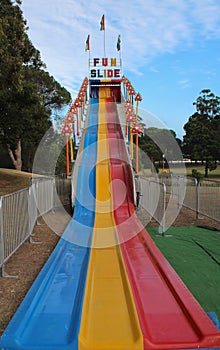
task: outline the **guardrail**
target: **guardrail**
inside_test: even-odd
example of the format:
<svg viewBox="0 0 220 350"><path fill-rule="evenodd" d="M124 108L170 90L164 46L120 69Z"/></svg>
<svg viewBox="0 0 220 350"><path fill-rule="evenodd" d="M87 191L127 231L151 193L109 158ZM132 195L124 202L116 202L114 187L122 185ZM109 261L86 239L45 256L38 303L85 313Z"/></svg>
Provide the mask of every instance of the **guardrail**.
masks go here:
<svg viewBox="0 0 220 350"><path fill-rule="evenodd" d="M7 276L5 269L5 264L8 260L15 252L26 240L31 239L33 230L38 218L56 207L60 206L67 200L69 200L70 188L70 180L68 179L57 176L57 177L49 178L39 177L31 179L30 187L21 190L11 194L0 196L0 276Z"/></svg>
<svg viewBox="0 0 220 350"><path fill-rule="evenodd" d="M11 256L30 235L29 228L29 216L28 207L29 191L27 187L25 189L12 194L0 197L0 262L1 274L2 276L6 275L4 269L4 264Z"/></svg>
<svg viewBox="0 0 220 350"><path fill-rule="evenodd" d="M198 182L196 178L192 177L180 176L172 175L165 177L165 176L161 179L166 185L168 193L176 195L178 203L194 211L197 219L199 218L199 214L206 216L220 223L220 181L211 180L207 179L202 179Z"/></svg>
<svg viewBox="0 0 220 350"><path fill-rule="evenodd" d="M204 216L208 217L217 222L220 222L220 181L218 181L203 179L198 182L196 178L178 175L168 175L166 176L158 177L157 179L144 177L141 178L141 191L142 195L140 205L160 224L160 232L164 233L166 229L170 225L169 220L170 213L175 210L179 209L183 206L195 212L196 219L198 219L200 214Z"/></svg>
<svg viewBox="0 0 220 350"><path fill-rule="evenodd" d="M150 215L152 217L159 223L159 231L163 236L165 235L166 225L166 220L165 216L166 210L166 185L157 181L151 180L141 177L140 179L141 189L141 193L142 195L140 201L140 206L142 206Z"/></svg>

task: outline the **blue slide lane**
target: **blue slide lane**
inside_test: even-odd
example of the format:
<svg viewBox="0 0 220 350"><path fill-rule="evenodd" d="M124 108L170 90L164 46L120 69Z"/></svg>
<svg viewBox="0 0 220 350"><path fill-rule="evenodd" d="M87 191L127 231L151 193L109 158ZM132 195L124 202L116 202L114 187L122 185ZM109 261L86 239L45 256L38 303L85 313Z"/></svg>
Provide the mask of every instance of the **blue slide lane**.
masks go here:
<svg viewBox="0 0 220 350"><path fill-rule="evenodd" d="M90 253L90 243L92 236L95 214L95 165L97 153L97 147L96 143L97 137L98 105L97 101L91 101L87 127L85 131L83 149L81 160L78 169L74 215L63 234L53 252L39 274L11 321L2 336L0 343L0 348L10 350L22 349L35 350L59 350L78 349L78 335L81 318L82 303L84 298L84 290ZM84 190L88 187L88 191Z"/></svg>

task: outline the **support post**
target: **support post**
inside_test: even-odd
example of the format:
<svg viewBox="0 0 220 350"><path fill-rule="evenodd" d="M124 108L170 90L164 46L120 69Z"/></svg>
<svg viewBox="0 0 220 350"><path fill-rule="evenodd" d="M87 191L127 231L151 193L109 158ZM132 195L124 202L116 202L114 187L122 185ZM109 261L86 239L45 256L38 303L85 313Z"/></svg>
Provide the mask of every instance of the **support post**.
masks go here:
<svg viewBox="0 0 220 350"><path fill-rule="evenodd" d="M74 161L73 146L73 139L71 134L70 137L70 159L72 163Z"/></svg>
<svg viewBox="0 0 220 350"><path fill-rule="evenodd" d="M131 158L133 159L134 154L133 145L133 138L132 125L130 128L130 150Z"/></svg>
<svg viewBox="0 0 220 350"><path fill-rule="evenodd" d="M163 193L163 214L162 219L160 224L161 234L162 232L162 237L165 237L166 227L166 214L165 216L166 210L166 187L165 183L162 183Z"/></svg>
<svg viewBox="0 0 220 350"><path fill-rule="evenodd" d="M69 142L68 135L66 135L66 174L68 178L69 175Z"/></svg>
<svg viewBox="0 0 220 350"><path fill-rule="evenodd" d="M200 181L196 179L195 178L196 186L196 220L200 219L199 218L199 214L200 202Z"/></svg>
<svg viewBox="0 0 220 350"><path fill-rule="evenodd" d="M136 133L136 172L137 174L139 172L138 159L139 161L138 156L138 133Z"/></svg>
<svg viewBox="0 0 220 350"><path fill-rule="evenodd" d="M3 215L2 210L3 198L1 195L0 200L0 277L3 277L4 273L4 241L3 223Z"/></svg>

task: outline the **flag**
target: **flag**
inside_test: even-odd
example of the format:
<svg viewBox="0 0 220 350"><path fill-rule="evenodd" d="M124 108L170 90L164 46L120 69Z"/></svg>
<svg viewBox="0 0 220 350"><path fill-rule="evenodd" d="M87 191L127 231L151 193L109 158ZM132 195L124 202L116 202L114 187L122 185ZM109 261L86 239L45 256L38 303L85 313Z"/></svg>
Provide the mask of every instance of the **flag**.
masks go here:
<svg viewBox="0 0 220 350"><path fill-rule="evenodd" d="M106 30L105 29L105 19L104 14L101 19L100 24L101 28L100 26L100 31Z"/></svg>
<svg viewBox="0 0 220 350"><path fill-rule="evenodd" d="M120 51L121 47L121 40L120 35L118 35L117 46L117 50Z"/></svg>
<svg viewBox="0 0 220 350"><path fill-rule="evenodd" d="M86 42L85 51L91 50L90 49L90 35L88 35Z"/></svg>

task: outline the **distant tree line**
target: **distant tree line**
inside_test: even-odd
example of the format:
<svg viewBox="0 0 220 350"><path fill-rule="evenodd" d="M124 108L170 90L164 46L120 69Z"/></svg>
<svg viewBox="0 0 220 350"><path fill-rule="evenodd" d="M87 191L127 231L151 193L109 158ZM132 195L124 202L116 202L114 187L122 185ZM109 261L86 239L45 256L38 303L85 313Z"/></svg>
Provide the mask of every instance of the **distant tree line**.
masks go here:
<svg viewBox="0 0 220 350"><path fill-rule="evenodd" d="M0 165L2 160L2 156L8 154L14 167L19 170L31 170L35 152L42 137L45 133L52 125L52 115L57 114L71 101L70 93L64 88L45 70L46 66L41 59L40 52L34 47L27 34L28 28L20 7L22 1L0 0Z"/></svg>
<svg viewBox="0 0 220 350"><path fill-rule="evenodd" d="M144 134L139 141L140 148L148 155L148 161L146 156L140 157L140 162L142 162L142 168L150 167L154 166L154 170L165 165L168 166L167 159L178 160L179 154L176 147L172 144L171 140L175 139L182 153L183 157L203 164L205 168L205 176L207 177L209 172L215 169L219 160L220 162L220 97L216 96L209 89L205 89L201 91L200 95L193 104L197 111L190 117L184 127L185 134L183 137L183 141L178 138L173 130L160 129L156 128L145 128Z"/></svg>
<svg viewBox="0 0 220 350"><path fill-rule="evenodd" d="M139 145L144 153L140 153L139 159L142 168L150 168L154 173L154 171L158 172L159 168L167 168L169 160L180 160L182 155L181 150L181 145L182 143L180 139L176 137L176 133L172 130L165 129L161 129L154 127L146 128L146 125L144 128L144 134L139 140Z"/></svg>

